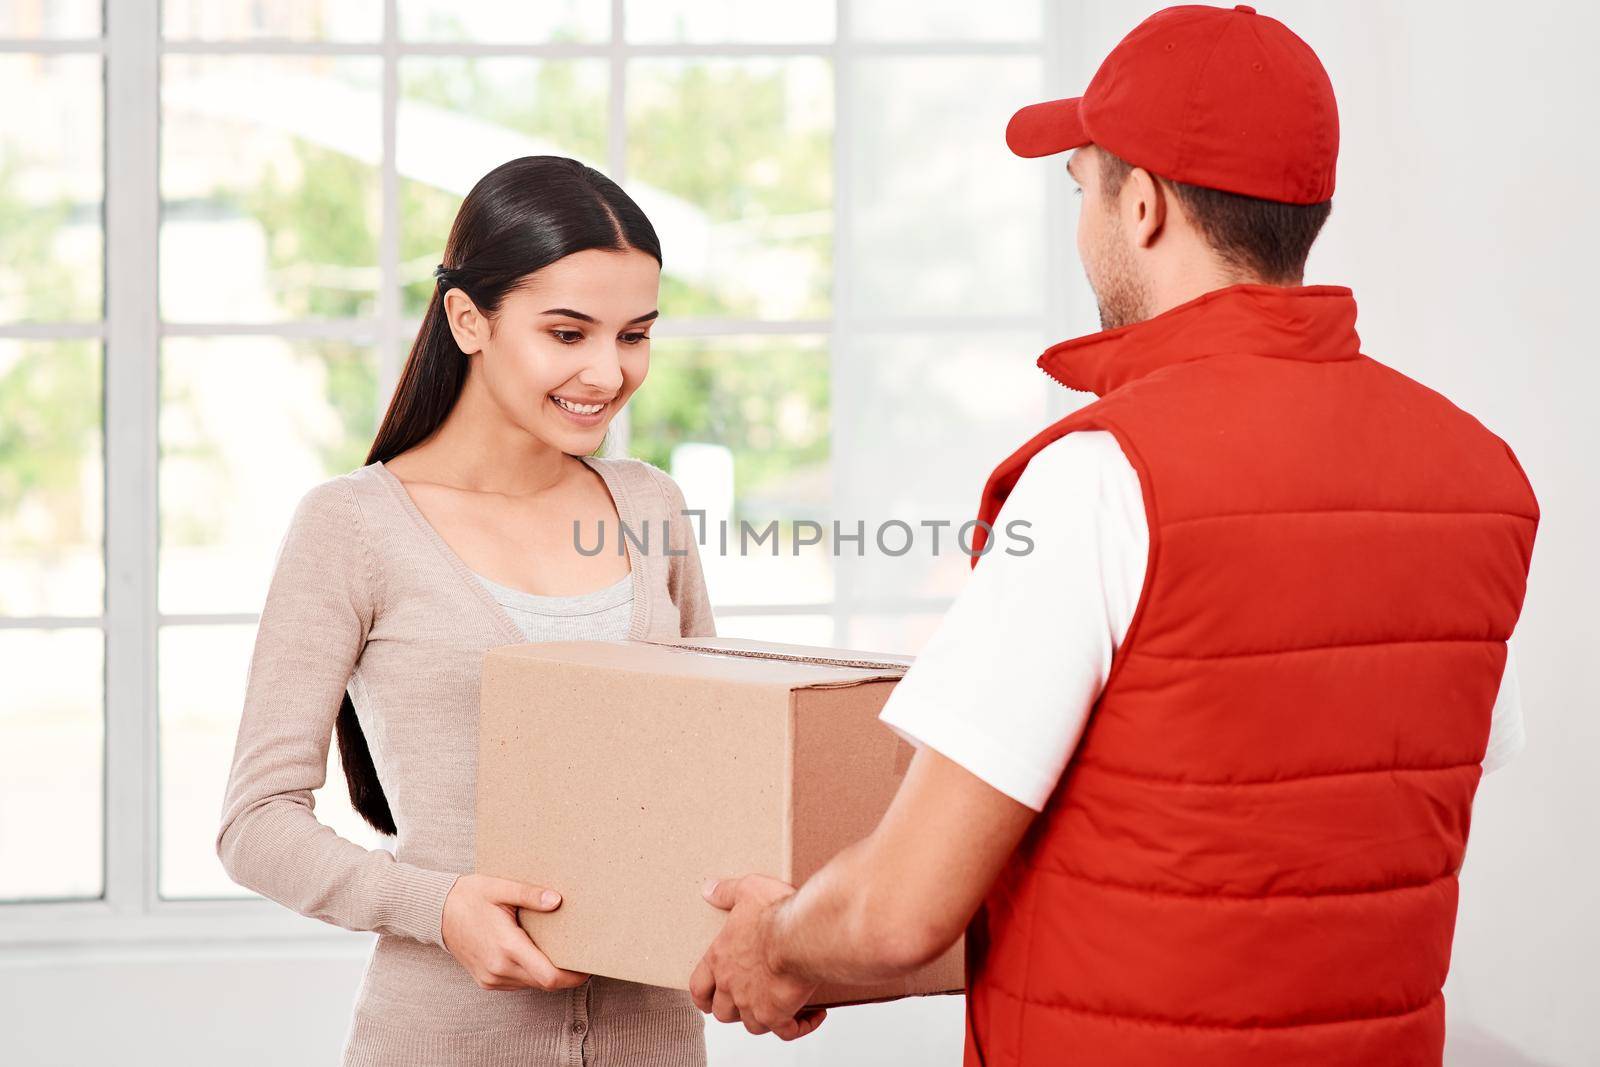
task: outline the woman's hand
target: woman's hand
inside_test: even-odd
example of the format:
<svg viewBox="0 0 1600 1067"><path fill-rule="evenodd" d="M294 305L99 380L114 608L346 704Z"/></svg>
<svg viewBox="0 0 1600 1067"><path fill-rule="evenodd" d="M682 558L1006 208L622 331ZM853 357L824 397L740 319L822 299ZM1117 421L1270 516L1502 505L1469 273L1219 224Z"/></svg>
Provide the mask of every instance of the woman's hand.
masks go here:
<svg viewBox="0 0 1600 1067"><path fill-rule="evenodd" d="M470 873L457 878L445 901L442 926L445 948L484 989L499 990L526 988L557 990L579 986L590 976L555 967L517 922L517 908L550 912L560 906L561 896L553 890L508 879Z"/></svg>

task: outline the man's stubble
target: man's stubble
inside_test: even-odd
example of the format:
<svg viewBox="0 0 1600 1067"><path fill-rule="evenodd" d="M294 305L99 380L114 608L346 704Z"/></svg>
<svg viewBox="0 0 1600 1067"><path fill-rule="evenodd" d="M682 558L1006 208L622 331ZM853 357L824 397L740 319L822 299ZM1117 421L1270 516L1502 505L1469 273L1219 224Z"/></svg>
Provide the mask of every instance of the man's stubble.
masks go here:
<svg viewBox="0 0 1600 1067"><path fill-rule="evenodd" d="M1090 284L1096 296L1102 330L1107 330L1142 321L1149 317L1150 300L1148 289L1134 262L1119 220L1110 233L1092 250L1093 262L1085 265Z"/></svg>

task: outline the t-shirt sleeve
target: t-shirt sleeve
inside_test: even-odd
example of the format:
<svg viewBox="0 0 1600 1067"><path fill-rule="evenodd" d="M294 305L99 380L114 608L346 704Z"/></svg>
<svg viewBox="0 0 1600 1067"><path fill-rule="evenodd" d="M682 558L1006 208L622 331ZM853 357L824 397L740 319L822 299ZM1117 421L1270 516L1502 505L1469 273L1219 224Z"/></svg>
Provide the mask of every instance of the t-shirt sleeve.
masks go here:
<svg viewBox="0 0 1600 1067"><path fill-rule="evenodd" d="M1139 480L1113 435L1103 431L1079 431L1049 444L1031 460L996 518L990 546L925 647L887 701L879 717L911 743L930 746L998 790L1032 809L1042 811L1077 745L1134 613L1144 580L1149 537Z"/></svg>
<svg viewBox="0 0 1600 1067"><path fill-rule="evenodd" d="M1492 715L1490 736L1482 765L1483 774L1487 774L1507 764L1526 744L1519 680L1517 676L1513 642L1508 640L1505 666Z"/></svg>

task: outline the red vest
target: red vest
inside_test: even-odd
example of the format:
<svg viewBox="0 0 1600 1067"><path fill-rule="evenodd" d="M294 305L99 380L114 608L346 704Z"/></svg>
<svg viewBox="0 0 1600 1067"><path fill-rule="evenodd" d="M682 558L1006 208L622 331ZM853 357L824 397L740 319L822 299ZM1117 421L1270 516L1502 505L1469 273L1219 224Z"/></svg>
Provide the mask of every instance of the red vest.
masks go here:
<svg viewBox="0 0 1600 1067"><path fill-rule="evenodd" d="M1353 296L1347 288L1238 285L1214 291L1143 323L1058 344L1038 361L1057 381L1102 397L1037 435L997 468L986 485L979 518L990 524L1029 459L1048 443L1080 428L1111 431L1140 476L1151 537L1142 598L1079 747L1051 799L988 894L968 930L967 1064L1094 1067L1310 1067L1440 1064L1459 869L1509 636L1520 613L1538 515L1534 494L1508 446L1445 398L1358 352Z"/></svg>

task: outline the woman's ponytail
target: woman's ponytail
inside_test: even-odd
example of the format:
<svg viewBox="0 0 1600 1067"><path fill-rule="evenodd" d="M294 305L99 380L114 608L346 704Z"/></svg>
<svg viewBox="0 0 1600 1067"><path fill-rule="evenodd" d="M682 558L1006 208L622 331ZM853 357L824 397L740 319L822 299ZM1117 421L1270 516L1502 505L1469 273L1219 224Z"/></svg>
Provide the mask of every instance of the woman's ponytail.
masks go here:
<svg viewBox="0 0 1600 1067"><path fill-rule="evenodd" d="M359 723L352 700L346 693L335 724L341 764L349 789L351 804L355 811L380 833L394 837L397 830L387 799L382 789L369 748Z"/></svg>

